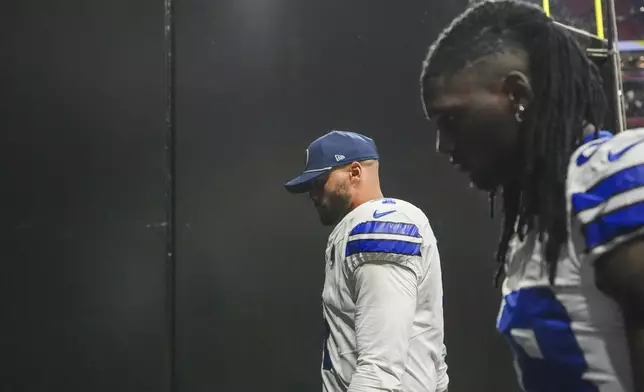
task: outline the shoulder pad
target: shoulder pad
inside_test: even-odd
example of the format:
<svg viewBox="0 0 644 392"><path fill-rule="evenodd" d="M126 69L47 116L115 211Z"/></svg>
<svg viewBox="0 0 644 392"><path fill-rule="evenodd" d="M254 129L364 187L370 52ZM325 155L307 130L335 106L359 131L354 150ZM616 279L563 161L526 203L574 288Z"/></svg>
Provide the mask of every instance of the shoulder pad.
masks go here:
<svg viewBox="0 0 644 392"><path fill-rule="evenodd" d="M595 254L604 253L616 245L642 232L644 224L644 129L625 131L611 138L604 138L590 142L580 147L572 156L568 172L567 191L569 210L572 217L578 220L585 241L586 251Z"/></svg>
<svg viewBox="0 0 644 392"><path fill-rule="evenodd" d="M345 256L352 259L358 263L374 260L387 261L399 261L407 258L421 256L421 249L423 241L422 231L424 224L420 218L415 219L410 213L408 203L390 199L383 199L379 201L370 202L370 208L365 208L352 224L348 234Z"/></svg>

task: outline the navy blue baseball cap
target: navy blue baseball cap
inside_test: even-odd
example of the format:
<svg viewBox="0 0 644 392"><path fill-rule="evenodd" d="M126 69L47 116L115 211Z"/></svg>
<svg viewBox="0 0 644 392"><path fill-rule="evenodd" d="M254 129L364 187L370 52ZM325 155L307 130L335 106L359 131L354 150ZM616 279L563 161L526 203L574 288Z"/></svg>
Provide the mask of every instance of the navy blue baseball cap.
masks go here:
<svg viewBox="0 0 644 392"><path fill-rule="evenodd" d="M306 162L304 172L285 184L285 188L292 193L304 193L309 191L311 183L317 178L327 173L336 167L342 166L353 162L366 160L379 159L379 157L375 143L371 138L357 133L345 131L334 130L312 142L306 150Z"/></svg>

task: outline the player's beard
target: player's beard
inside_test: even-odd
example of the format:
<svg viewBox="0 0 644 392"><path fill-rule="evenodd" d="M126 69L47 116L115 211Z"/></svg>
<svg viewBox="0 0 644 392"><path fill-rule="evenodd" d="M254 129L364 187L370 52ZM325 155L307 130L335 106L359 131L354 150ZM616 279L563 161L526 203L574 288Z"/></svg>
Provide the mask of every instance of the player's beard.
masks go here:
<svg viewBox="0 0 644 392"><path fill-rule="evenodd" d="M334 191L336 192L326 194L323 202L316 206L321 221L323 225L328 226L336 225L349 212L351 203L350 202L350 198L344 187L340 187Z"/></svg>

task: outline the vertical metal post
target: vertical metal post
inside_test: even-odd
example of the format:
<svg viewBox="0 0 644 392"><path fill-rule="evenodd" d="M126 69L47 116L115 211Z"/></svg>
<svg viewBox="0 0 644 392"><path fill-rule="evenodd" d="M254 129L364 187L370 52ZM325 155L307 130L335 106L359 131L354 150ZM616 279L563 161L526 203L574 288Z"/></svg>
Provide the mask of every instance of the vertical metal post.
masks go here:
<svg viewBox="0 0 644 392"><path fill-rule="evenodd" d="M618 36L615 4L614 0L606 0L607 31L608 49L612 64L612 76L613 88L612 95L609 99L610 109L615 115L615 122L614 129L616 133L623 131L626 127L625 112L623 101L623 91L621 67L621 58L618 43Z"/></svg>

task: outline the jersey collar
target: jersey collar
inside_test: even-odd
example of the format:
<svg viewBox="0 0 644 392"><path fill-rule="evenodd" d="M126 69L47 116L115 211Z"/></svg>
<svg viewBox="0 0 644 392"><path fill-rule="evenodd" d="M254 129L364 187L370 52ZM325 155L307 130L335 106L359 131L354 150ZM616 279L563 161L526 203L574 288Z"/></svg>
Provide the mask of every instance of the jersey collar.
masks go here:
<svg viewBox="0 0 644 392"><path fill-rule="evenodd" d="M596 139L595 134L595 132L593 132L584 136L583 140L584 144L585 144L597 139L609 138L610 138L614 135L610 132L605 130L602 130L598 132L598 136Z"/></svg>

